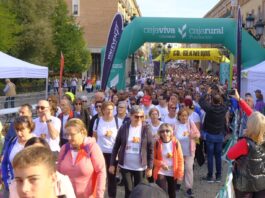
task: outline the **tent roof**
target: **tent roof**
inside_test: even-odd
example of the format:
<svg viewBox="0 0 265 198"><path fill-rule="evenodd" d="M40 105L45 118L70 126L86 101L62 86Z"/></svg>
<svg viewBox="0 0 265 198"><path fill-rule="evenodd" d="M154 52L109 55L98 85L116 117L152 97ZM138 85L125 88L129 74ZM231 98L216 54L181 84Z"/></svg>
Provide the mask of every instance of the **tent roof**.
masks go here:
<svg viewBox="0 0 265 198"><path fill-rule="evenodd" d="M0 51L0 79L3 78L47 78L48 76L48 67L45 67L32 64L18 59L8 55Z"/></svg>
<svg viewBox="0 0 265 198"><path fill-rule="evenodd" d="M249 71L254 72L260 73L260 72L264 74L265 72L265 61L262 62L256 65L249 68L243 70L243 72L251 72Z"/></svg>

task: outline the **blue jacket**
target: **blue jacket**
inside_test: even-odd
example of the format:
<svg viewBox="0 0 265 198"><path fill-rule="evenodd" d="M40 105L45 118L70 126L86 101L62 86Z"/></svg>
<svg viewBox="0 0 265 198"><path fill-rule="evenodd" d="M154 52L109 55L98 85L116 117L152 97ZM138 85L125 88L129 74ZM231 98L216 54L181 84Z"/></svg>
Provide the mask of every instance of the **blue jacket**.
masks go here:
<svg viewBox="0 0 265 198"><path fill-rule="evenodd" d="M1 155L3 155L5 150L7 146L7 145L12 138L16 137L16 132L14 127L14 123L13 121L10 125L9 129L5 137L4 145L2 151Z"/></svg>
<svg viewBox="0 0 265 198"><path fill-rule="evenodd" d="M9 159L10 154L16 142L17 138L17 137L18 136L14 137L7 143L6 148L4 152L4 155L2 163L2 179L4 183L6 189L8 189L8 188L10 181L14 179L14 174L12 164Z"/></svg>

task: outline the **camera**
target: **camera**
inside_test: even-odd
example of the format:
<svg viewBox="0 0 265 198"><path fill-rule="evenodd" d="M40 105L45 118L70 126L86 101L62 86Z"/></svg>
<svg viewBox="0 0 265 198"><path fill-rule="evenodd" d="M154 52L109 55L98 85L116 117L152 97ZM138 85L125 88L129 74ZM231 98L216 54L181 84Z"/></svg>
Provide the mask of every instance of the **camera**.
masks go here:
<svg viewBox="0 0 265 198"><path fill-rule="evenodd" d="M228 91L228 95L235 95L235 91L236 90L232 89Z"/></svg>

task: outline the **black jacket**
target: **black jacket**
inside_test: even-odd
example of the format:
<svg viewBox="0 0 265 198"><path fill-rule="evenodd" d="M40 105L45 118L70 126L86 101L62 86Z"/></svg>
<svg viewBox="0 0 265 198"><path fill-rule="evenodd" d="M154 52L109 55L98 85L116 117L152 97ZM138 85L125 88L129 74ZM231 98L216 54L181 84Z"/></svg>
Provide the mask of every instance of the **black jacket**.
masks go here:
<svg viewBox="0 0 265 198"><path fill-rule="evenodd" d="M203 130L207 131L210 134L220 134L225 132L225 127L226 123L225 116L228 110L226 106L221 104L219 105L211 104L211 103L207 101L207 96L206 94L202 96L199 101L199 104L201 107L206 113L203 126Z"/></svg>
<svg viewBox="0 0 265 198"><path fill-rule="evenodd" d="M118 133L116 137L116 139L112 152L110 164L115 165L117 154L118 156L118 162L120 165L124 165L124 158L129 132L129 128L131 123L130 121L123 124L118 131ZM144 166L146 166L151 169L153 168L153 150L154 152L152 134L148 126L143 124L141 134L141 147L140 151L141 163Z"/></svg>

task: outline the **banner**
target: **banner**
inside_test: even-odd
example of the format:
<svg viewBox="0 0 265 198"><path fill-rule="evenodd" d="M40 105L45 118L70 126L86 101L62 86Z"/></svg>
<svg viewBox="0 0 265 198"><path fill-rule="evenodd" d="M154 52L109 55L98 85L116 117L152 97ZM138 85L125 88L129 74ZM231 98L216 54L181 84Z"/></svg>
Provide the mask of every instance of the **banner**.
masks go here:
<svg viewBox="0 0 265 198"><path fill-rule="evenodd" d="M123 27L123 23L122 16L120 13L116 13L112 22L112 24L109 33L106 47L104 59L103 64L102 76L102 80L101 89L104 90L105 90L107 85L110 73L115 56L121 36ZM116 84L112 82L112 86L116 86Z"/></svg>
<svg viewBox="0 0 265 198"><path fill-rule="evenodd" d="M241 92L241 51L242 47L241 49L242 41L242 22L240 6L238 7L238 11L237 15L238 13L237 24L237 40L236 44L237 48L236 52L237 58L237 88L239 95Z"/></svg>
<svg viewBox="0 0 265 198"><path fill-rule="evenodd" d="M62 79L64 67L64 56L62 52L61 52L60 67L60 71L59 86L59 100L61 98L62 94Z"/></svg>
<svg viewBox="0 0 265 198"><path fill-rule="evenodd" d="M166 62L170 60L210 60L218 63L222 62L223 55L221 53L219 49L215 48L172 48L169 54L165 56L165 62Z"/></svg>

